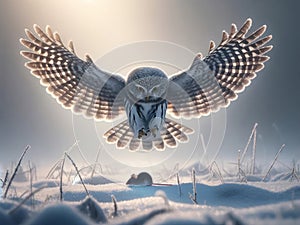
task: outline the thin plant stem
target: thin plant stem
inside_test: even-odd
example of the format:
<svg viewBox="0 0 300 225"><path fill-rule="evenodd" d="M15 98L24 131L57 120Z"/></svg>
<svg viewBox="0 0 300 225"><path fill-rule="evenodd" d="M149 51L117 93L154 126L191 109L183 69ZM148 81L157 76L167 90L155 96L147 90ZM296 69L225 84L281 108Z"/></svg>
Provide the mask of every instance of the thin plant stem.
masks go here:
<svg viewBox="0 0 300 225"><path fill-rule="evenodd" d="M30 193L32 193L33 189L33 178L32 171L33 171L30 161L28 161L29 173L29 181L30 189ZM33 197L35 196L32 196L31 201L31 205L33 209L34 206L34 201Z"/></svg>
<svg viewBox="0 0 300 225"><path fill-rule="evenodd" d="M181 199L182 194L181 185L179 175L179 173L176 174L176 175L178 187L179 195Z"/></svg>
<svg viewBox="0 0 300 225"><path fill-rule="evenodd" d="M58 168L61 162L61 159L57 160L56 162L52 167L48 173L46 177L47 179L51 178L49 177L52 176L55 171L59 169ZM71 146L70 146L66 152L70 152L77 144L78 146L78 142L77 141Z"/></svg>
<svg viewBox="0 0 300 225"><path fill-rule="evenodd" d="M263 181L265 181L270 172L278 158L283 149L284 149L285 145L286 144L283 144L277 153L274 159L267 172L263 179Z"/></svg>
<svg viewBox="0 0 300 225"><path fill-rule="evenodd" d="M255 128L253 136L253 141L252 156L252 165L251 172L253 176L255 172L255 168L256 164L255 166L256 152L256 142L257 132Z"/></svg>
<svg viewBox="0 0 300 225"><path fill-rule="evenodd" d="M2 190L4 188L6 184L8 179L9 172L7 169L6 172L2 185Z"/></svg>
<svg viewBox="0 0 300 225"><path fill-rule="evenodd" d="M251 141L252 137L253 136L255 131L258 124L256 123L255 123L250 135L247 143L244 149L243 153L241 157L241 164L243 161L245 156L248 149L248 147Z"/></svg>
<svg viewBox="0 0 300 225"><path fill-rule="evenodd" d="M115 217L119 214L118 213L117 201L114 195L111 195L112 200L114 207L113 217Z"/></svg>
<svg viewBox="0 0 300 225"><path fill-rule="evenodd" d="M76 171L78 176L79 176L81 182L85 190L87 196L91 196L90 195L85 185L78 169L78 168L75 163L70 156L66 153L65 154L71 162L73 165Z"/></svg>
<svg viewBox="0 0 300 225"><path fill-rule="evenodd" d="M237 164L238 168L237 167L238 171L238 178L240 182L244 182L243 181L247 183L247 178L245 173L241 167L241 159L240 155L241 151L239 149L238 151L238 160Z"/></svg>
<svg viewBox="0 0 300 225"><path fill-rule="evenodd" d="M223 185L224 181L224 180L220 170L216 162L217 161L213 161L213 163L211 165L211 172L214 165L217 169L218 173L217 173L220 180Z"/></svg>
<svg viewBox="0 0 300 225"><path fill-rule="evenodd" d="M193 191L193 195L190 194L190 199L195 203L193 204L198 204L197 199L197 194L196 183L195 170L193 167L192 172L192 177Z"/></svg>
<svg viewBox="0 0 300 225"><path fill-rule="evenodd" d="M67 155L64 155L64 156L61 163L60 178L60 200L62 203L63 199L63 187L62 189L63 183L63 176L64 172L65 156Z"/></svg>
<svg viewBox="0 0 300 225"><path fill-rule="evenodd" d="M22 154L20 158L16 167L15 168L14 173L13 173L11 178L9 180L8 184L4 193L3 198L4 200L7 196L7 194L12 183L12 182L16 175L19 168L24 157L26 153L30 148L30 147L31 146L27 145Z"/></svg>
<svg viewBox="0 0 300 225"><path fill-rule="evenodd" d="M10 215L11 215L16 211L29 199L33 196L40 191L46 187L41 187L32 192L25 198L14 208L7 213Z"/></svg>
<svg viewBox="0 0 300 225"><path fill-rule="evenodd" d="M101 148L99 148L97 152L97 153L94 165L92 170L91 177L92 179L95 173L96 167L96 166L98 162L100 154L100 152Z"/></svg>

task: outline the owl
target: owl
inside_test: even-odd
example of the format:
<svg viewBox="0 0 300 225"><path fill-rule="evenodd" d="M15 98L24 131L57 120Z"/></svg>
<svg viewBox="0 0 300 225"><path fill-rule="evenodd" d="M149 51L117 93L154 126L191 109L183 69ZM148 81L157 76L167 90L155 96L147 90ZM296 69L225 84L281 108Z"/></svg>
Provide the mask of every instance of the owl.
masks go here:
<svg viewBox="0 0 300 225"><path fill-rule="evenodd" d="M115 143L117 148L124 148L135 151L163 150L167 147L176 147L179 142L186 142L193 130L169 118L170 117L187 119L200 117L218 111L221 107L226 107L237 98L237 94L243 91L256 76L256 72L260 71L264 66L264 62L270 58L265 54L273 48L265 45L272 39L271 35L262 37L266 30L266 24L249 35L246 35L252 24L252 19L248 19L238 31L236 24L232 24L230 32L223 31L221 42L217 47L213 41L210 42L208 54L205 58L200 53L196 56L189 68L176 74L168 76L162 70L152 67L138 67L129 73L126 80L122 76L105 71L97 67L88 54L83 61L76 55L72 41L66 47L57 32L53 32L48 25L44 32L38 25L34 25L35 34L26 29L27 39L20 38L20 42L31 51L20 51L21 55L30 60L25 65L33 75L40 79L40 83L46 87L48 93L52 95L64 108L71 109L74 113L83 115L89 118L106 122L115 120L122 115L126 115L127 119L116 125L103 134L108 143Z"/></svg>

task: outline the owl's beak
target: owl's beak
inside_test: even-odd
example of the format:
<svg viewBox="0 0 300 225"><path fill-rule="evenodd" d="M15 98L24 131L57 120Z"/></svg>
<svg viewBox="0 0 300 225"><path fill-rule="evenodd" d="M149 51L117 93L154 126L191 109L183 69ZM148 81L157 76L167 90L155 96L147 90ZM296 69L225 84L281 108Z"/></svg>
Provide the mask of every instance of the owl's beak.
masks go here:
<svg viewBox="0 0 300 225"><path fill-rule="evenodd" d="M145 97L145 101L148 102L150 98L149 94L148 96Z"/></svg>

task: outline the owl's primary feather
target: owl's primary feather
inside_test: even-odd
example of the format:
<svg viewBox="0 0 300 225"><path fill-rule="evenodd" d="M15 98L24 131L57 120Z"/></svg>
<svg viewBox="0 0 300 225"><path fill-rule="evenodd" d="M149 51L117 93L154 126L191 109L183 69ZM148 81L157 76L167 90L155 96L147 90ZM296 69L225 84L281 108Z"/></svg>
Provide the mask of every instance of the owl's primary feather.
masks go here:
<svg viewBox="0 0 300 225"><path fill-rule="evenodd" d="M266 30L265 25L246 37L253 21L249 18L238 31L236 25L232 24L230 34L223 31L222 39L218 47L211 41L208 55L204 58L198 53L189 69L169 78L160 70L155 68L139 68L131 72L126 82L121 76L109 73L99 69L87 54L85 61L77 57L72 41L66 48L57 32L53 33L49 26L45 32L38 26L34 25L36 36L27 29L25 31L28 39L20 39L21 43L31 51L21 51L22 55L30 60L26 65L30 70L32 74L40 79L41 84L47 87L47 91L63 106L75 112L97 120L111 121L126 111L128 119L117 125L103 135L109 143L115 143L118 148L128 148L133 151L140 149L150 150L154 147L158 150L163 150L167 147L175 147L178 142L188 142L188 136L193 130L165 117L167 112L176 117L190 118L203 116L227 106L237 98L237 94L245 89L256 75L264 66L264 62L270 58L264 55L273 48L265 45L272 39L271 35L262 37Z"/></svg>

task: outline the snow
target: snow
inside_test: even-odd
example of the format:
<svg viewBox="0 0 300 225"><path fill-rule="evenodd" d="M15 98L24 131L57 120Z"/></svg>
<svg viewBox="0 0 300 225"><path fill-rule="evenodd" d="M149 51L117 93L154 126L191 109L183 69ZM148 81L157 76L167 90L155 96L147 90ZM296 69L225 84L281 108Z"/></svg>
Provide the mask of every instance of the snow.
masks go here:
<svg viewBox="0 0 300 225"><path fill-rule="evenodd" d="M59 225L67 225L65 224L79 225L90 224L90 221L82 215L78 213L75 209L66 205L60 204L55 204L57 205L53 205L49 206L43 210L36 216L30 221L28 221L27 225L54 225L52 224Z"/></svg>
<svg viewBox="0 0 300 225"><path fill-rule="evenodd" d="M21 180L14 182L7 199L0 199L0 225L25 225L70 224L74 225L113 224L117 225L124 224L130 225L135 224L159 225L182 224L188 225L193 224L253 224L257 225L264 224L300 224L300 184L297 179L291 180L291 172L277 170L276 173L272 172L266 182L262 182L263 174L247 175L244 182L234 173L226 173L223 178L224 183L222 183L220 177L210 170L200 169L194 165L196 173L197 206L189 197L193 192L193 186L190 175L190 169L180 172L181 185L177 185L176 176L162 183L155 183L151 186L128 186L123 183L116 183L99 174L92 177L88 176L83 180L90 195L88 197L83 187L75 175L73 180L68 181L64 180L62 188L64 201L60 202L59 179L40 179L32 184L33 191L41 187L41 190L19 207L20 203L29 193L29 182ZM112 203L112 198L116 200L116 205Z"/></svg>

